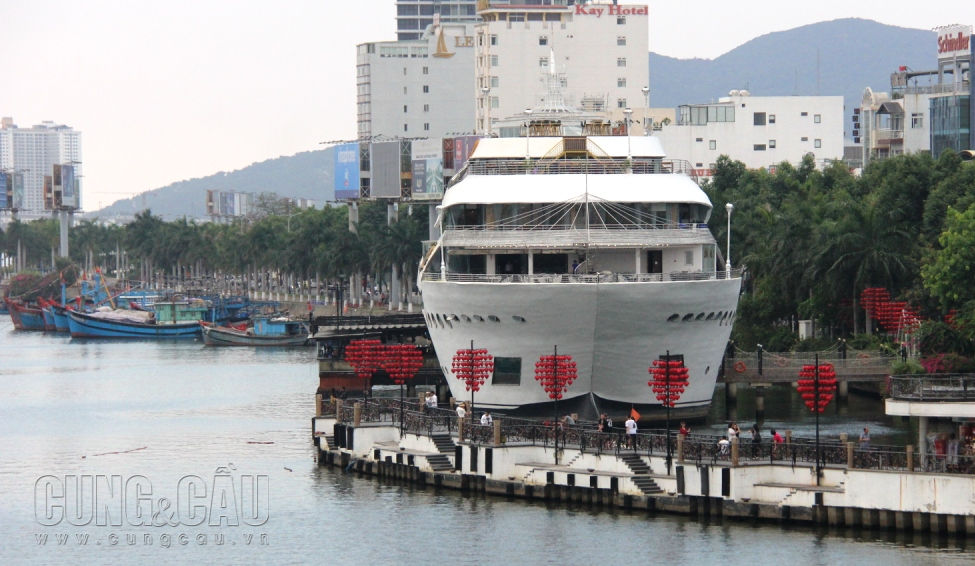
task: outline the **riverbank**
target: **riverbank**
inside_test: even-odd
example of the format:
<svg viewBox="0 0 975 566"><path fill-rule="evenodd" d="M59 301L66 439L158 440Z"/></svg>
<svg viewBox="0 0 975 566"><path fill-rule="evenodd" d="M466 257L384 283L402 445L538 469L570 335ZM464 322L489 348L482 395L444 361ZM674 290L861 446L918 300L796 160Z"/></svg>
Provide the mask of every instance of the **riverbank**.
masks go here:
<svg viewBox="0 0 975 566"><path fill-rule="evenodd" d="M524 499L671 513L699 518L710 517L789 524L858 527L959 536L975 535L975 516L971 511L970 495L975 491L975 475L944 474L826 465L817 486L814 463L792 460L740 461L736 444L726 459L704 456L701 451L679 443L669 470L664 450L654 449L654 441L634 452L585 442L556 447L548 439L529 431L502 433L502 425L496 419L492 438L467 438L463 425L411 415L403 436L393 415L370 414L369 407L340 407L336 414L317 416L311 421L319 465L431 486Z"/></svg>

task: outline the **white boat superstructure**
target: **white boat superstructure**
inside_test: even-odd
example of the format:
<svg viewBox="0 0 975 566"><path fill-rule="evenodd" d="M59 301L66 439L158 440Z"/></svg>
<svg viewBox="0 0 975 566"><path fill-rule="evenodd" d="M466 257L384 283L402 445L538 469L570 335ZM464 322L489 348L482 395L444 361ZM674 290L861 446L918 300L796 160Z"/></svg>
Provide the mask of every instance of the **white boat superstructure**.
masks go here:
<svg viewBox="0 0 975 566"><path fill-rule="evenodd" d="M734 318L741 284L740 272L727 272L719 247L707 225L712 207L706 195L688 174L690 164L667 160L657 138L602 135L552 136L561 130L556 123L533 122L526 138L483 138L445 193L440 210L441 235L424 256L418 277L428 329L452 394L463 399L470 395L451 371L452 359L458 349L485 348L495 357L494 373L475 395L477 407L546 411L551 401L535 379L535 361L554 352L573 356L579 375L565 396L572 409L587 414L637 407L661 407L647 384L651 362L668 354L688 366L690 385L676 405L677 414L700 414L707 410ZM592 134L609 130L582 126Z"/></svg>

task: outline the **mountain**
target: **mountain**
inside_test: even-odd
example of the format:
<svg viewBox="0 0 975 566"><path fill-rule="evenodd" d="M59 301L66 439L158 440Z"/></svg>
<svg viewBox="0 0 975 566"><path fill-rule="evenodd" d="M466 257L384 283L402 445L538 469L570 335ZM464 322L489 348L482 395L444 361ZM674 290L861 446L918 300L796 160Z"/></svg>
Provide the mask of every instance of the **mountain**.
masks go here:
<svg viewBox="0 0 975 566"><path fill-rule="evenodd" d="M697 59L681 60L650 52L651 102L652 107L676 107L682 104L708 103L726 95L731 89L747 89L755 96L821 95L840 95L844 97L848 125L853 108L858 107L865 87L878 91L889 91L889 75L904 65L916 70L936 69L936 34L931 31L890 26L863 19L848 18L813 24L760 36L713 60ZM333 199L333 149L327 149L267 160L236 171L178 182L111 205L85 216L105 218L129 217L146 208L168 220L181 217L205 218L205 190L249 192L275 192L284 197L304 197L320 203Z"/></svg>
<svg viewBox="0 0 975 566"><path fill-rule="evenodd" d="M303 198L312 200L320 207L323 202L334 199L333 178L334 148L322 150L310 151L259 162L232 172L218 172L210 176L181 181L143 193L132 198L118 201L103 209L85 214L85 218L130 218L140 211L148 209L165 220L171 220L183 217L206 219L206 190L252 193L273 192L282 197Z"/></svg>
<svg viewBox="0 0 975 566"><path fill-rule="evenodd" d="M713 60L697 59L683 60L650 53L651 107L665 107L712 102L734 89L746 89L756 96L819 95L843 95L848 116L859 105L865 87L884 92L890 92L890 74L903 64L917 70L936 68L937 35L931 31L890 26L864 19L848 18L813 24L760 36Z"/></svg>

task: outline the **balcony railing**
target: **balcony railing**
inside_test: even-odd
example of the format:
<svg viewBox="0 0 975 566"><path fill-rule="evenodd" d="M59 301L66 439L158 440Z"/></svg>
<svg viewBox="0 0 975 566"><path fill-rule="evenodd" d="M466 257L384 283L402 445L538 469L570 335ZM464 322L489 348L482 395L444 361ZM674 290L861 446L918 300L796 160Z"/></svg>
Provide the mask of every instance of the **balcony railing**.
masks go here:
<svg viewBox="0 0 975 566"><path fill-rule="evenodd" d="M975 401L975 375L969 374L928 374L924 375L910 375L890 376L890 394L893 399L911 401L929 401L933 402L950 401Z"/></svg>
<svg viewBox="0 0 975 566"><path fill-rule="evenodd" d="M667 273L623 273L605 272L589 274L478 274L448 272L443 278L439 272L427 272L422 274L421 281L442 281L472 283L547 284L569 283L582 284L613 283L634 283L713 280L727 278L727 271L701 272L680 271ZM732 269L730 278L740 278L742 273L742 269Z"/></svg>

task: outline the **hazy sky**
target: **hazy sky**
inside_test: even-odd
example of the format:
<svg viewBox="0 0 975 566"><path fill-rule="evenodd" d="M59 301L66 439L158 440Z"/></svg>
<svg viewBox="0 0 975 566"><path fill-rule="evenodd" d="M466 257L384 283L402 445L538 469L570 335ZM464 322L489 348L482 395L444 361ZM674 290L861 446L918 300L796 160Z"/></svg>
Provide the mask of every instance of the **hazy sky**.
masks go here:
<svg viewBox="0 0 975 566"><path fill-rule="evenodd" d="M10 116L22 128L48 120L69 125L83 133L83 207L91 211L123 198L177 181L241 168L258 161L321 148L320 141L355 138L355 44L396 38L394 0L264 0L165 0L0 0L0 116ZM812 23L847 17L869 18L886 24L925 29L956 23L975 24L975 1L942 0L928 4L898 0L739 1L734 3L696 0L650 1L650 49L656 53L681 58L714 58L755 37Z"/></svg>

